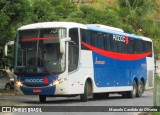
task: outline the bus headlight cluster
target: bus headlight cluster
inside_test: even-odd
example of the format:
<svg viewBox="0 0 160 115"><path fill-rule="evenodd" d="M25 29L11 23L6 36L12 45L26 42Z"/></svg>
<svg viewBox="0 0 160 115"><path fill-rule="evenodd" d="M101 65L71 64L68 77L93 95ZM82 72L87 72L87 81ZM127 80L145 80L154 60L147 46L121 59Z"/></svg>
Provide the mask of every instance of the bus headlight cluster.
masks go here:
<svg viewBox="0 0 160 115"><path fill-rule="evenodd" d="M19 86L23 86L23 84L19 81L18 81L15 83Z"/></svg>
<svg viewBox="0 0 160 115"><path fill-rule="evenodd" d="M68 79L64 78L62 79L54 80L52 85L58 85L65 81L66 80Z"/></svg>

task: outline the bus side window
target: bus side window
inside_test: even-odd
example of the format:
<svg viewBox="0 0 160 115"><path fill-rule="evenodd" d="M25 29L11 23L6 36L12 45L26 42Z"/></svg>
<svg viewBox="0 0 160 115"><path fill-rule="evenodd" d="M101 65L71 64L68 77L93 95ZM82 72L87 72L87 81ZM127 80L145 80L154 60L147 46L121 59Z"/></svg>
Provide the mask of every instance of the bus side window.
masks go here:
<svg viewBox="0 0 160 115"><path fill-rule="evenodd" d="M81 29L80 32L81 37L81 41L87 44L92 45L94 45L91 43L93 43L92 39L93 41L92 35L92 31ZM82 44L81 45L81 49L84 50L90 50L90 49L86 47Z"/></svg>
<svg viewBox="0 0 160 115"><path fill-rule="evenodd" d="M82 29L80 29L81 39L81 41L86 43L86 30Z"/></svg>
<svg viewBox="0 0 160 115"><path fill-rule="evenodd" d="M98 37L97 36L97 32L93 31L92 32L92 46L98 47L97 46L97 42L96 44Z"/></svg>
<svg viewBox="0 0 160 115"><path fill-rule="evenodd" d="M95 45L97 48L104 49L104 44L103 37L103 33L98 32L98 34L97 32L95 38L94 36L95 44Z"/></svg>
<svg viewBox="0 0 160 115"><path fill-rule="evenodd" d="M134 39L134 54L139 54L138 44L138 40L136 39Z"/></svg>
<svg viewBox="0 0 160 115"><path fill-rule="evenodd" d="M81 43L82 42L86 43L86 30L82 29L80 29L80 33L81 37L80 35L81 39ZM82 43L81 45L81 49L83 50L87 50L87 49Z"/></svg>
<svg viewBox="0 0 160 115"><path fill-rule="evenodd" d="M141 40L137 40L137 53L141 54L142 53L146 52L145 45L146 44ZM144 47L143 44L143 42L144 43Z"/></svg>
<svg viewBox="0 0 160 115"><path fill-rule="evenodd" d="M117 52L121 53L125 53L126 54L127 53L127 49L128 45L126 42L127 41L120 41L118 42L117 43ZM124 37L124 36L123 35L123 37ZM125 37L125 39L126 39L126 38Z"/></svg>
<svg viewBox="0 0 160 115"><path fill-rule="evenodd" d="M104 32L103 37L103 43L105 51L107 48L107 41L106 43L107 39L107 36Z"/></svg>
<svg viewBox="0 0 160 115"><path fill-rule="evenodd" d="M71 37L71 41L74 41L78 46L79 42L78 33L78 28L71 28L69 31L69 37Z"/></svg>
<svg viewBox="0 0 160 115"><path fill-rule="evenodd" d="M110 51L111 51L111 41L110 34L105 34L104 38L105 40L104 39L105 45L105 50Z"/></svg>
<svg viewBox="0 0 160 115"><path fill-rule="evenodd" d="M110 39L111 47L111 51L115 52L119 52L118 51L117 49L118 49L117 46L118 48L118 44L117 41L113 39L113 34L110 34Z"/></svg>
<svg viewBox="0 0 160 115"><path fill-rule="evenodd" d="M146 52L152 52L152 43L147 41L145 42L146 44ZM152 57L152 54L148 56L148 57Z"/></svg>
<svg viewBox="0 0 160 115"><path fill-rule="evenodd" d="M91 31L87 31L86 34L86 43L91 45Z"/></svg>
<svg viewBox="0 0 160 115"><path fill-rule="evenodd" d="M129 39L129 44L127 50L128 48L128 54L133 54L134 52L134 39L130 38Z"/></svg>

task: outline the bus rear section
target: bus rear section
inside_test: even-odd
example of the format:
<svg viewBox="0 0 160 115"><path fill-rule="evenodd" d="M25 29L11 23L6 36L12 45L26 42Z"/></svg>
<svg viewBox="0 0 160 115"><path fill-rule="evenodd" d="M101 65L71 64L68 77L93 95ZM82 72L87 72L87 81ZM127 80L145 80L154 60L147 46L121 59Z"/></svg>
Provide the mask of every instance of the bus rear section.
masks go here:
<svg viewBox="0 0 160 115"><path fill-rule="evenodd" d="M92 93L96 96L94 97L98 97L104 94L104 96L108 96L109 93L117 93L122 94L122 96L133 98L134 97L141 97L144 91L148 81L148 71L152 71L153 73L154 62L154 58L152 45L152 41L148 38L143 38L140 36L135 35L131 34L123 33L115 31L106 30L99 28L91 26L87 26L87 30L81 29L81 47L82 49L81 58L83 61L81 65L86 69L93 68L92 72L87 71L83 71L83 75L93 76L92 80L90 81L93 81L91 85L92 87ZM92 60L92 64L88 62L91 62L88 60ZM88 59L90 56L89 57L90 54L92 58ZM153 81L152 79L151 82Z"/></svg>

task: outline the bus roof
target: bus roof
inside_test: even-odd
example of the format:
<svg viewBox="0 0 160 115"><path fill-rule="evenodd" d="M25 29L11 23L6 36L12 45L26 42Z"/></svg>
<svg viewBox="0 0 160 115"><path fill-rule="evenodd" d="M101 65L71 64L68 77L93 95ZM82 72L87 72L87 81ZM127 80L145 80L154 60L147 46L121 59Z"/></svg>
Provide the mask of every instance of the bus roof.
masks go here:
<svg viewBox="0 0 160 115"><path fill-rule="evenodd" d="M100 28L108 30L111 30L120 32L124 32L121 28L117 28L113 27L100 24L86 24L88 25Z"/></svg>
<svg viewBox="0 0 160 115"><path fill-rule="evenodd" d="M150 38L142 36L140 36L143 40L152 42L152 40Z"/></svg>
<svg viewBox="0 0 160 115"><path fill-rule="evenodd" d="M56 27L65 28L69 28L78 27L86 29L86 26L83 24L72 22L40 22L42 23L37 23L25 25L19 28L18 30L34 29L45 28L51 28Z"/></svg>
<svg viewBox="0 0 160 115"><path fill-rule="evenodd" d="M115 30L117 28L114 28L114 27L110 29L110 28L108 29L104 27L106 25L103 25L103 27L97 27L102 25L97 24L86 24L88 25L72 22L40 22L42 23L37 23L25 25L19 28L18 30L36 29L43 28L51 28L55 27L60 28L72 28L76 27L84 29L94 30L96 31L108 33L121 35L126 36L137 39L139 39L147 41L152 41L151 39L146 37L140 36L133 34L126 33L121 31L116 31L119 29Z"/></svg>

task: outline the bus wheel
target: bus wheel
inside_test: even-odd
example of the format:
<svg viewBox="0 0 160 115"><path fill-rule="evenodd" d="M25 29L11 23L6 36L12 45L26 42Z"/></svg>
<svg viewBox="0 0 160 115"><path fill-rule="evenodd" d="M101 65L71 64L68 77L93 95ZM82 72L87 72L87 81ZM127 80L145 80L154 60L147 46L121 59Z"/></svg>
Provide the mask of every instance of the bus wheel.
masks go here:
<svg viewBox="0 0 160 115"><path fill-rule="evenodd" d="M87 102L88 100L88 95L89 97L92 93L92 87L90 82L86 81L85 84L84 89L84 93L80 95L80 100L83 102Z"/></svg>
<svg viewBox="0 0 160 115"><path fill-rule="evenodd" d="M127 99L128 98L132 98L136 97L137 91L137 84L135 80L133 83L133 87L132 91L127 91L126 94Z"/></svg>
<svg viewBox="0 0 160 115"><path fill-rule="evenodd" d="M140 97L141 97L143 92L144 92L144 84L142 80L141 80L139 85L138 86L137 95L135 96Z"/></svg>
<svg viewBox="0 0 160 115"><path fill-rule="evenodd" d="M42 103L46 102L46 96L42 95L39 95L39 101Z"/></svg>

